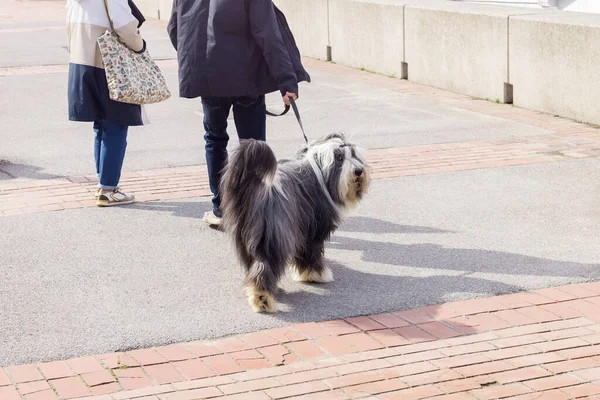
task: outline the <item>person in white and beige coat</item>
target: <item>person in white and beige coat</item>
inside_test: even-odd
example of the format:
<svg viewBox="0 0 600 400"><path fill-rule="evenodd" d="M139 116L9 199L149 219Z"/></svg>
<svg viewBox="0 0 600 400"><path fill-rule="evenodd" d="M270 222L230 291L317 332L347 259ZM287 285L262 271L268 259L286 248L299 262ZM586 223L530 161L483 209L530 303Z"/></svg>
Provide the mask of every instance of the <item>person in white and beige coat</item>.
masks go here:
<svg viewBox="0 0 600 400"><path fill-rule="evenodd" d="M94 155L99 182L96 194L98 206L108 206L133 203L135 199L133 195L122 193L118 187L127 145L127 135L129 126L139 126L147 123L142 106L117 102L110 99L106 77L97 39L109 29L110 23L106 8L107 7L117 35L132 51L143 52L147 45L138 31L145 19L131 0L67 0L66 6L67 10L68 47L70 55L68 85L68 103L69 117L70 121L92 122L95 135Z"/></svg>

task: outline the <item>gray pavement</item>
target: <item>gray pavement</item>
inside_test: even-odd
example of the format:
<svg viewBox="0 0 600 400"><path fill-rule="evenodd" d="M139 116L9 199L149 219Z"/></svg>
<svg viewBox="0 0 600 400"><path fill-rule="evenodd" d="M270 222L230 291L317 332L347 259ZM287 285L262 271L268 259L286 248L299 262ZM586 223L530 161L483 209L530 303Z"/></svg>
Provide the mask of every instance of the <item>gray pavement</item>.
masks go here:
<svg viewBox="0 0 600 400"><path fill-rule="evenodd" d="M596 173L600 159L410 177L374 181L371 194L328 244L327 256L337 281L325 286L303 285L284 280L279 298L283 312L273 315L252 314L241 289L243 275L223 234L205 227L198 218L209 207L206 199L141 203L118 209L87 209L1 218L0 232L0 366L215 337L293 323L403 309L461 299L600 278L598 240L600 236L600 191ZM302 85L300 106L308 133L312 138L331 131L345 131L366 149L545 134L544 130L379 88L334 75L311 70L314 82ZM39 179L93 173L91 126L66 121L66 73L1 77L0 95L0 181L22 178ZM174 89L174 99L147 108L153 124L131 130L125 169L135 170L204 163L200 101L178 99ZM17 34L2 31L61 25L63 1L0 2L0 67L65 63L64 32L55 29ZM292 115L268 121L268 139L280 157L290 156L303 141ZM162 24L151 23L144 30L155 58L173 57ZM49 12L34 14L18 11L35 3ZM164 68L170 84L176 89L176 69ZM268 98L272 108L279 107L279 99L272 95Z"/></svg>
<svg viewBox="0 0 600 400"><path fill-rule="evenodd" d="M30 362L215 337L294 323L413 308L447 301L549 286L600 278L598 243L600 225L592 222L600 215L598 180L587 171L600 169L599 159L374 181L372 193L332 239L325 252L337 281L326 286L302 285L285 278L279 298L283 311L272 316L252 313L242 293L242 273L222 233L204 226L198 217L208 206L205 199L142 203L119 209L89 209L3 218L0 229L3 276L0 287L0 365Z"/></svg>

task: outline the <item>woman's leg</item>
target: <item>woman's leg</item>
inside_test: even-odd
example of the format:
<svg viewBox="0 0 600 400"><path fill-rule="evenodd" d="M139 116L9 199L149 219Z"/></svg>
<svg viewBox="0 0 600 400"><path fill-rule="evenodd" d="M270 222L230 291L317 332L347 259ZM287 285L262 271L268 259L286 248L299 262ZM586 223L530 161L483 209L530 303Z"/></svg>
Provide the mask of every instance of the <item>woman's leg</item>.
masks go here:
<svg viewBox="0 0 600 400"><path fill-rule="evenodd" d="M106 206L131 203L135 200L134 196L125 194L117 190L127 146L127 140L128 126L119 125L102 120L101 126L102 130L102 137L100 149L99 163L100 185L101 190L97 204L100 206Z"/></svg>

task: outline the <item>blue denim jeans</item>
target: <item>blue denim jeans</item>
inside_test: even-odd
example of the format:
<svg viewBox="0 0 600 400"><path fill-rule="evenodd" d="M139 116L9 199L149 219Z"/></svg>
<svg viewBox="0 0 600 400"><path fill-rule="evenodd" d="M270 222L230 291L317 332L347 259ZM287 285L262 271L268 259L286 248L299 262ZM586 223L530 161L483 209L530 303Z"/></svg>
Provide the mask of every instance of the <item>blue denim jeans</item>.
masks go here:
<svg viewBox="0 0 600 400"><path fill-rule="evenodd" d="M230 97L202 97L204 120L206 157L210 188L213 195L213 212L218 217L223 216L220 209L221 199L219 189L222 171L227 161L227 147L229 139L227 132L227 119L232 108L239 140L249 139L266 140L266 116L265 95L260 96Z"/></svg>
<svg viewBox="0 0 600 400"><path fill-rule="evenodd" d="M128 126L119 125L105 121L95 121L93 127L96 134L95 139L94 153L96 165L96 169L99 179L99 187L109 190L117 188L119 182L127 145Z"/></svg>

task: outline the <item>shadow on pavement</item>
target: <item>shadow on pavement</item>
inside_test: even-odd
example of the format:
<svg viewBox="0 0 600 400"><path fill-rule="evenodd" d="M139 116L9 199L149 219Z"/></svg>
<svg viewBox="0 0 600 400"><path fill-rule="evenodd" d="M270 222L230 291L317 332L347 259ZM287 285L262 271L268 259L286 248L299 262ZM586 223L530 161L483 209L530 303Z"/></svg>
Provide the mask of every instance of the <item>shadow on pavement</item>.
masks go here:
<svg viewBox="0 0 600 400"><path fill-rule="evenodd" d="M54 179L63 177L56 175L43 173L39 172L44 168L31 165L23 164L19 164L13 163L9 161L0 159L0 181L3 180L15 179L19 178L36 179L40 180L47 179Z"/></svg>

